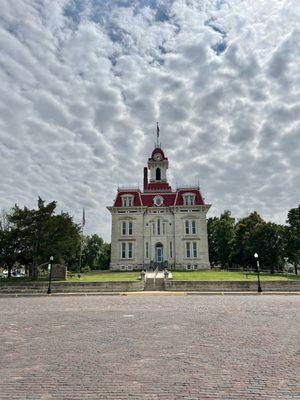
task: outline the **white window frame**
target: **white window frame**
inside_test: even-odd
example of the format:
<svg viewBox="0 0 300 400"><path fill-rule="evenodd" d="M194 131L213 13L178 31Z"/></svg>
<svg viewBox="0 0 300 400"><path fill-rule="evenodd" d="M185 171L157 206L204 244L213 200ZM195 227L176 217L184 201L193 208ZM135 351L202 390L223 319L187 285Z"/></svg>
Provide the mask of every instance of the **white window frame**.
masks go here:
<svg viewBox="0 0 300 400"><path fill-rule="evenodd" d="M191 234L195 235L196 233L197 235L197 224L196 220L192 220L191 223Z"/></svg>
<svg viewBox="0 0 300 400"><path fill-rule="evenodd" d="M194 264L193 267L194 270L198 270L198 264Z"/></svg>
<svg viewBox="0 0 300 400"><path fill-rule="evenodd" d="M128 235L133 235L133 223L134 222L130 221L128 223Z"/></svg>
<svg viewBox="0 0 300 400"><path fill-rule="evenodd" d="M186 258L191 258L191 242L185 242L185 254Z"/></svg>
<svg viewBox="0 0 300 400"><path fill-rule="evenodd" d="M127 248L128 248L127 253L127 257L128 259L132 259L133 257L133 243L130 242L126 245L128 245Z"/></svg>
<svg viewBox="0 0 300 400"><path fill-rule="evenodd" d="M121 235L124 236L126 235L127 231L126 221L122 221L121 224Z"/></svg>
<svg viewBox="0 0 300 400"><path fill-rule="evenodd" d="M195 197L197 196L193 193L186 193L182 195L184 196L183 197L184 201L183 200L184 205L195 205Z"/></svg>
<svg viewBox="0 0 300 400"><path fill-rule="evenodd" d="M157 235L161 236L159 235L161 235L161 231L162 227L161 220L159 219L157 219L156 223L156 227Z"/></svg>
<svg viewBox="0 0 300 400"><path fill-rule="evenodd" d="M121 242L120 250L121 254L121 259L126 259L126 242Z"/></svg>
<svg viewBox="0 0 300 400"><path fill-rule="evenodd" d="M197 242L192 242L192 252L193 258L198 258L198 247Z"/></svg>
<svg viewBox="0 0 300 400"><path fill-rule="evenodd" d="M191 270L192 269L192 265L191 264L187 264L186 266L186 270Z"/></svg>
<svg viewBox="0 0 300 400"><path fill-rule="evenodd" d="M184 225L184 227L185 235L189 235L190 233L190 227L189 220L185 220Z"/></svg>
<svg viewBox="0 0 300 400"><path fill-rule="evenodd" d="M132 207L134 204L134 195L123 195L121 196L122 200L122 207Z"/></svg>

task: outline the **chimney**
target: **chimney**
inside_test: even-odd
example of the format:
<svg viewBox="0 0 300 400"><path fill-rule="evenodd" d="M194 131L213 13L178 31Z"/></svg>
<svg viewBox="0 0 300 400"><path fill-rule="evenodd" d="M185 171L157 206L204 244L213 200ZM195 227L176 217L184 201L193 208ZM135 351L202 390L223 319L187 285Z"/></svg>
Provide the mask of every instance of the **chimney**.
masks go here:
<svg viewBox="0 0 300 400"><path fill-rule="evenodd" d="M148 168L146 167L144 167L144 179L143 184L144 190L147 190L148 182Z"/></svg>

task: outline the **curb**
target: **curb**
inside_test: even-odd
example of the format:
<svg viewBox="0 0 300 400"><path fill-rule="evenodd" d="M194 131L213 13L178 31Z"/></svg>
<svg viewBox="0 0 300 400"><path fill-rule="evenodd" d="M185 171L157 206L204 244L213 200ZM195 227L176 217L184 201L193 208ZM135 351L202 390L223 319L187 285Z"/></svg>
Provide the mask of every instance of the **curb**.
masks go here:
<svg viewBox="0 0 300 400"><path fill-rule="evenodd" d="M212 292L190 292L168 291L142 291L138 292L81 292L59 293L53 293L49 295L46 293L0 293L0 298L34 297L61 297L84 296L123 296L132 297L147 296L151 297L160 296L270 296L275 295L292 296L296 296L300 295L300 292L282 292L278 291L266 292L259 293L255 292Z"/></svg>

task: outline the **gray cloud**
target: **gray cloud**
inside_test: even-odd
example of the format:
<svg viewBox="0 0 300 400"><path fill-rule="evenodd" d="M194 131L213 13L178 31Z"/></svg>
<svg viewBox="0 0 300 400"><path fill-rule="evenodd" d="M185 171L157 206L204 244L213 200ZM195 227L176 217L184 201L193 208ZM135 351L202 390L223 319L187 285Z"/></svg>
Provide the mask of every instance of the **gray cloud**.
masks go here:
<svg viewBox="0 0 300 400"><path fill-rule="evenodd" d="M143 168L153 148L155 137L155 121L160 120L162 145L170 161L169 175L172 185L199 182L207 202L212 202L211 216L227 208L240 217L255 209L273 221L284 222L287 210L299 203L300 131L299 95L300 91L300 32L298 27L300 8L298 0L286 2L270 0L247 3L236 0L214 1L133 1L120 2L51 0L4 0L1 5L0 36L0 208L7 208L15 204L34 206L38 194L48 200L56 199L60 207L75 216L76 221L80 222L82 207L86 207L87 229L110 239L110 216L104 207L113 203L117 185L141 185Z"/></svg>

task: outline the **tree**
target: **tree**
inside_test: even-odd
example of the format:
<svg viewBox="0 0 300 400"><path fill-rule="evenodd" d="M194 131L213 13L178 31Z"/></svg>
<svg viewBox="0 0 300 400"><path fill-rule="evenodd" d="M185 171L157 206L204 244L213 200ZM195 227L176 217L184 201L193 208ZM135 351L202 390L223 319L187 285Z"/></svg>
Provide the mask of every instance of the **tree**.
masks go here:
<svg viewBox="0 0 300 400"><path fill-rule="evenodd" d="M215 263L219 264L223 267L230 265L231 261L232 246L232 242L234 234L234 226L235 220L231 216L231 212L227 210L222 213L219 219L216 217L208 219L208 234L209 252L209 256L211 263Z"/></svg>
<svg viewBox="0 0 300 400"><path fill-rule="evenodd" d="M234 263L240 266L247 267L253 264L253 256L255 252L258 252L257 243L253 235L258 226L265 223L265 222L255 210L247 217L240 219L237 223L235 227L234 237L232 244L232 258Z"/></svg>
<svg viewBox="0 0 300 400"><path fill-rule="evenodd" d="M110 245L104 242L102 238L96 234L90 236L86 236L83 240L82 265L87 266L91 269L95 270L100 269L104 269L108 268L109 264L110 256Z"/></svg>
<svg viewBox="0 0 300 400"><path fill-rule="evenodd" d="M290 262L294 264L295 268L295 274L298 274L298 267L300 263L300 205L296 208L292 208L288 213L287 217L287 221L286 221L288 225L285 232L285 251L288 258Z"/></svg>
<svg viewBox="0 0 300 400"><path fill-rule="evenodd" d="M270 222L266 223L259 224L253 232L252 242L255 245L256 251L259 255L260 261L262 266L266 269L270 269L273 275L275 269L281 269L283 265L284 261L283 255L284 255L283 239L284 237L284 227L280 225L273 223Z"/></svg>
<svg viewBox="0 0 300 400"><path fill-rule="evenodd" d="M78 251L80 240L80 227L73 222L72 218L66 212L55 216L56 202L54 201L47 204L39 197L37 209L20 208L16 204L8 215L7 213L7 219L10 227L3 236L6 241L3 259L6 260L11 257L10 261L11 267L13 262L19 262L30 266L29 273L32 278L36 280L38 273L38 265L47 262L50 256L53 255L57 261L63 261L68 263L76 258Z"/></svg>

